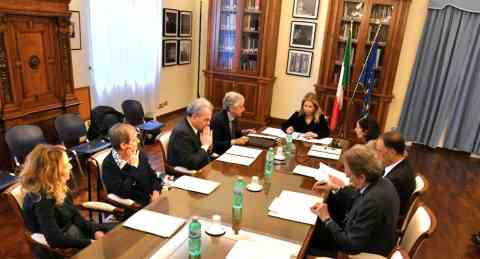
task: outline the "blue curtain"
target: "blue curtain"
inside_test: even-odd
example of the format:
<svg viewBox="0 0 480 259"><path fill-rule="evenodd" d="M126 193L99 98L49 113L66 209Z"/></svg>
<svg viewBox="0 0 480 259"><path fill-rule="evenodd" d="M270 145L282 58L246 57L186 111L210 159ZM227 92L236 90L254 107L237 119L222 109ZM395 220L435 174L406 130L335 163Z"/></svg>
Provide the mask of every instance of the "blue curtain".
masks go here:
<svg viewBox="0 0 480 259"><path fill-rule="evenodd" d="M400 131L405 135L406 139L426 144L435 147L440 143L440 139L444 136L443 146L450 149L455 149L476 153L480 152L480 14L464 11L449 5L442 9L429 9L426 23L410 81L410 85L402 111L399 126Z"/></svg>

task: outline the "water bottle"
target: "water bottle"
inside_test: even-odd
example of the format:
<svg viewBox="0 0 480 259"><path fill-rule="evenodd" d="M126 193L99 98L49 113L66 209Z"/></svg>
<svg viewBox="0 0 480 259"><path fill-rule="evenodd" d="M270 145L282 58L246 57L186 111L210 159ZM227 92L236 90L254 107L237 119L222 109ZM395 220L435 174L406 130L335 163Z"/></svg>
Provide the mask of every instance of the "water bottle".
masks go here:
<svg viewBox="0 0 480 259"><path fill-rule="evenodd" d="M265 167L264 172L265 176L271 176L272 172L273 172L274 158L274 152L273 147L270 147L267 152L266 157Z"/></svg>
<svg viewBox="0 0 480 259"><path fill-rule="evenodd" d="M243 208L243 196L244 182L243 177L239 176L236 181L234 185L233 198L233 208L235 209L239 209Z"/></svg>
<svg viewBox="0 0 480 259"><path fill-rule="evenodd" d="M201 254L201 225L199 221L197 216L193 216L191 223L189 225L189 237L188 246L190 258L199 258Z"/></svg>
<svg viewBox="0 0 480 259"><path fill-rule="evenodd" d="M287 154L290 154L292 150L293 138L292 133L287 133L286 138L286 146L285 150Z"/></svg>

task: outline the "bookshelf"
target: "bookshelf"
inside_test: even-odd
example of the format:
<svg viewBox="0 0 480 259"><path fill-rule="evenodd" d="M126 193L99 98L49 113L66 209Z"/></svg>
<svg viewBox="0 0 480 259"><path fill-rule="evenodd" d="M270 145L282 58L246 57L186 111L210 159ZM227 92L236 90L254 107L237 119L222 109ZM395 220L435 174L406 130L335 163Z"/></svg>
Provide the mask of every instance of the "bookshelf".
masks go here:
<svg viewBox="0 0 480 259"><path fill-rule="evenodd" d="M209 14L207 60L207 68L204 72L206 76L206 97L212 102L216 109L221 109L223 96L228 91L236 91L244 95L246 99L244 115L242 121L252 125L264 125L268 122L271 104L272 88L274 77L274 73L281 1L277 0L210 0L209 5Z"/></svg>
<svg viewBox="0 0 480 259"><path fill-rule="evenodd" d="M344 94L344 105L349 102L357 81L363 68L363 64L369 52L376 34L378 30L377 44L378 49L376 61L375 85L370 104L370 114L378 120L383 129L389 106L393 98L392 91L398 64L409 7L411 0L341 0L337 1L330 1L329 8L331 14L328 19L322 51L322 59L317 81L315 87L321 103L326 114L330 116L340 75L343 55L349 31L352 27L352 58L350 66L351 80L348 90ZM362 108L364 91L360 85L353 99L348 115L343 109L339 125L343 125L344 121L348 120L347 138L355 139L355 122L359 119ZM338 134L338 128L334 134Z"/></svg>

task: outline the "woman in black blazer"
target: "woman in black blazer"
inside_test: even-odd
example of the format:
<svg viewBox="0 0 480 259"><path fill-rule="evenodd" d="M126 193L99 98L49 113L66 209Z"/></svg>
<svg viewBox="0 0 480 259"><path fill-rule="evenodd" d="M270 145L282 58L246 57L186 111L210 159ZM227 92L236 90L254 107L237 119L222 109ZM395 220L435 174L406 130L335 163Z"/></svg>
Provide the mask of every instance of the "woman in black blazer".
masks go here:
<svg viewBox="0 0 480 259"><path fill-rule="evenodd" d="M63 147L43 144L38 144L28 156L25 164L20 176L20 182L25 195L23 203L23 216L27 229L32 233L38 233L43 234L49 246L53 248L72 248L81 249L89 245L96 239L103 237L105 231L111 229L113 225L96 225L84 219L74 205L71 197L68 192L67 183L70 177L71 165ZM58 258L58 256L52 255L47 255L40 249L35 249L35 253L41 258Z"/></svg>
<svg viewBox="0 0 480 259"><path fill-rule="evenodd" d="M306 94L302 101L300 111L297 111L293 114L290 117L286 122L282 124L282 130L288 133L296 132L305 133L305 138L324 138L329 136L330 132L327 121L323 115L321 111L317 97L315 94L310 92Z"/></svg>

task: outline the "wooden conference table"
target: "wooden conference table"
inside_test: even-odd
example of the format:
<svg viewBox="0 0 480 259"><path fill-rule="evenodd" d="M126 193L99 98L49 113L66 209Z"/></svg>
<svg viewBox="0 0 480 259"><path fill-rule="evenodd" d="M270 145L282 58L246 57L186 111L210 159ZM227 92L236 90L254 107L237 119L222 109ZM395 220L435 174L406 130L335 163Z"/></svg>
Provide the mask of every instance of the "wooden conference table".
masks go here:
<svg viewBox="0 0 480 259"><path fill-rule="evenodd" d="M211 219L212 215L217 214L221 216L223 224L232 226L234 230L239 228L245 230L288 241L302 245L298 258L303 258L314 228L309 225L268 216L268 208L273 200L284 190L313 194L311 189L316 180L311 178L292 174L293 169L299 164L318 168L320 161L328 164L333 167L341 166L339 161L319 159L306 156L311 144L296 141L294 154L287 158L284 164L275 165L271 184L264 184L263 177L266 151L262 153L255 162L248 167L216 161L212 162L203 168L194 176L222 183L211 195L190 192L175 188L166 193L162 193L162 200L148 205L146 209L183 218L188 220L194 215L207 219ZM73 257L80 259L103 258L107 259L134 258L149 258L169 240L157 236L127 228L119 225L102 239L95 242ZM244 206L241 218L232 217L233 186L237 176L243 176L248 183L252 176L259 176L261 182L265 188L259 192L244 191ZM219 258L225 258L235 242L229 239L220 237L214 238L202 233L202 259ZM186 241L171 258L188 258L188 249ZM348 146L348 141L339 141L344 151Z"/></svg>

